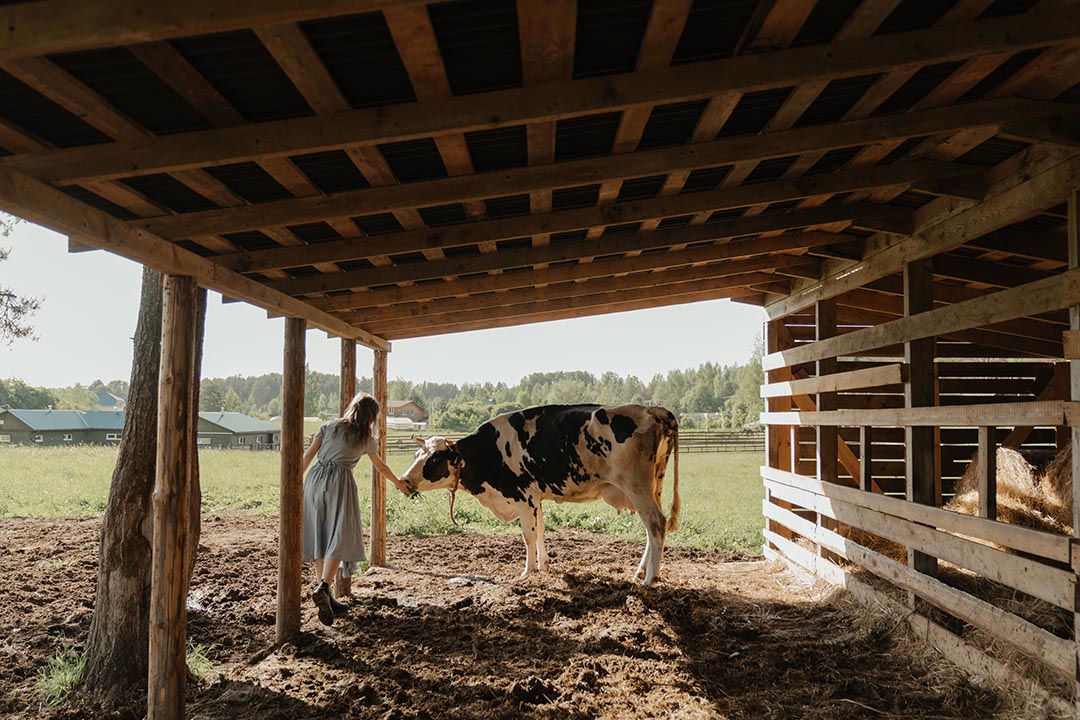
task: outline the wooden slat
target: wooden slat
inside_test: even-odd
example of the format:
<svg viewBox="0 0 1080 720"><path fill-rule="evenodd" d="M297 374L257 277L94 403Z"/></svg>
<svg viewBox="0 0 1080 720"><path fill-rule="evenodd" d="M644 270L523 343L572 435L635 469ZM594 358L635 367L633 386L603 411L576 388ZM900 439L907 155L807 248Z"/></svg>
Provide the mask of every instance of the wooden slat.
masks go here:
<svg viewBox="0 0 1080 720"><path fill-rule="evenodd" d="M902 364L892 364L873 368L851 371L787 382L767 384L761 386L761 397L766 398L814 394L824 392L834 392L877 387L906 382L907 376L906 366Z"/></svg>
<svg viewBox="0 0 1080 720"><path fill-rule="evenodd" d="M386 546L387 542L386 482L372 464L371 475L371 564L375 566L386 566L387 562ZM378 447L380 457L386 459L386 454L388 386L387 378L388 351L375 350L374 354L372 394L382 410L377 421Z"/></svg>
<svg viewBox="0 0 1080 720"><path fill-rule="evenodd" d="M138 230L99 211L93 209L57 190L33 179L0 167L0 207L6 211L63 234L77 236L80 242L113 252L169 274L194 276L201 287L219 291L224 295L290 316L304 318L313 324L337 336L353 338L369 347L388 349L386 341L349 325L330 315L238 274L215 265L210 261L150 233Z"/></svg>
<svg viewBox="0 0 1080 720"><path fill-rule="evenodd" d="M525 88L427 103L354 111L333 116L262 123L251 128L191 133L124 147L77 148L21 161L20 169L50 181L155 173L172 168L212 165L358 145L509 126L532 121L548 121L648 105L703 99L731 91L746 92L798 85L805 82L858 76L905 66L913 68L985 54L1080 42L1080 21L1073 12L985 20L962 27L932 29L681 66L640 74L619 75L548 84L542 89Z"/></svg>
<svg viewBox="0 0 1080 720"><path fill-rule="evenodd" d="M780 492L780 488L789 487L801 492L803 501L812 494L810 509L906 546L919 545L921 550L931 552L948 551L937 555L958 566L973 570L1023 592L1035 595L1067 609L1072 609L1072 599L1065 600L1065 587L1076 582L1070 573L985 545L972 542L968 537L1020 549L1010 543L1024 544L1024 551L1053 561L1067 555L1069 538L918 504L886 496L819 482L815 479L762 466L762 476ZM1045 586L1032 593L1039 581L1045 581ZM995 566L1003 572L998 576Z"/></svg>
<svg viewBox="0 0 1080 720"><path fill-rule="evenodd" d="M791 512L773 505L763 508L767 517L796 529L796 525L811 534L807 537L840 556L865 568L898 586L914 592L935 606L979 628L1065 675L1070 675L1073 665L1073 644L994 605L923 574L914 572L898 562L862 546L836 532L817 526L812 529L807 527L808 522Z"/></svg>
<svg viewBox="0 0 1080 720"><path fill-rule="evenodd" d="M762 365L767 369L813 361L825 357L847 355L921 338L927 338L1021 317L1028 317L1065 308L1080 301L1080 271L1071 271L1043 280L919 314L850 333L825 341L766 356Z"/></svg>
<svg viewBox="0 0 1080 720"><path fill-rule="evenodd" d="M761 421L766 424L804 426L831 425L849 427L871 426L894 427L975 427L989 423L997 427L1031 426L1069 426L1074 420L1075 410L1069 402L1055 401L1036 402L988 403L958 406L944 406L925 408L872 409L864 410L839 410L827 412L762 413Z"/></svg>

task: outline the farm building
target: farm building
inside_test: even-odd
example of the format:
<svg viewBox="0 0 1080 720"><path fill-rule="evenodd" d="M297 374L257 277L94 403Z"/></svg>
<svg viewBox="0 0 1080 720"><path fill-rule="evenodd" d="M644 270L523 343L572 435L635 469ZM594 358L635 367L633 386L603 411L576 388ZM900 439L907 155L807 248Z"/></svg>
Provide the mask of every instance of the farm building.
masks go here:
<svg viewBox="0 0 1080 720"><path fill-rule="evenodd" d="M200 447L206 447L260 450L277 450L280 442L280 426L237 412L199 412L198 436L197 441Z"/></svg>
<svg viewBox="0 0 1080 720"><path fill-rule="evenodd" d="M121 411L35 410L0 409L0 445L15 445L118 444L123 430L125 413ZM200 412L197 441L199 447L229 448L259 450L277 449L280 441L280 427L242 413L228 412Z"/></svg>
<svg viewBox="0 0 1080 720"><path fill-rule="evenodd" d="M125 405L125 399L105 390L95 391L99 410L123 410Z"/></svg>
<svg viewBox="0 0 1080 720"><path fill-rule="evenodd" d="M393 423L399 422L410 423L422 423L427 421L428 413L419 404L413 401L393 400L392 399L387 401L386 413L388 422Z"/></svg>
<svg viewBox="0 0 1080 720"><path fill-rule="evenodd" d="M235 0L215 8L124 0L42 0L5 6L7 30L0 39L1 109L0 208L69 235L71 250L108 249L165 273L163 349L152 627L168 629L151 643L150 718L183 717L185 575L177 573L186 525L196 287L285 316L278 636L282 643L300 632L300 484L305 332L313 327L342 338L342 399L355 391L356 342L375 350L375 395L385 407L389 341L723 298L763 307L767 313L765 505L767 553L884 607L961 665L1010 683L1015 675L988 650L1014 648L1077 700L1080 495L1071 492L1080 465L1067 450L1080 436L1080 9L1076 0L745 0L501 0L320 2ZM1056 524L1028 527L1006 512L1005 473L989 460L1013 451L1032 467L1025 492L1056 508ZM385 564L385 483L372 482L372 563ZM948 503L957 495L975 498L964 513Z"/></svg>
<svg viewBox="0 0 1080 720"><path fill-rule="evenodd" d="M36 410L0 409L0 445L33 445L117 444L120 440L124 419L123 411Z"/></svg>

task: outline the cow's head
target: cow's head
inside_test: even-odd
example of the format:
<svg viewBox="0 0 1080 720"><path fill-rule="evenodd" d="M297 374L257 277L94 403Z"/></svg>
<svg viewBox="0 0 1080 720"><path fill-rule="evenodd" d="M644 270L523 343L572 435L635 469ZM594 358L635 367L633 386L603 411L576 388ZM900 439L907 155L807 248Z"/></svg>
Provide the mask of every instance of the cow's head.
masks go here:
<svg viewBox="0 0 1080 720"><path fill-rule="evenodd" d="M425 440L414 437L413 439L420 447L416 452L413 464L400 478L412 491L424 491L454 486L463 463L463 458L456 445L439 436L432 436Z"/></svg>

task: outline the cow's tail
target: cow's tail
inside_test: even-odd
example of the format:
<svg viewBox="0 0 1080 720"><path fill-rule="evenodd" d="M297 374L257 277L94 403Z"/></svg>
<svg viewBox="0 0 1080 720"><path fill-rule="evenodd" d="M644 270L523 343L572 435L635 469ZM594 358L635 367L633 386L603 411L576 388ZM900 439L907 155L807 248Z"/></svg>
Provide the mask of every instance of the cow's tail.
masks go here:
<svg viewBox="0 0 1080 720"><path fill-rule="evenodd" d="M670 532L678 529L678 517L680 508L679 485L679 432L677 423L675 427L673 450L675 455L674 460L673 499L670 513L667 524L667 528Z"/></svg>

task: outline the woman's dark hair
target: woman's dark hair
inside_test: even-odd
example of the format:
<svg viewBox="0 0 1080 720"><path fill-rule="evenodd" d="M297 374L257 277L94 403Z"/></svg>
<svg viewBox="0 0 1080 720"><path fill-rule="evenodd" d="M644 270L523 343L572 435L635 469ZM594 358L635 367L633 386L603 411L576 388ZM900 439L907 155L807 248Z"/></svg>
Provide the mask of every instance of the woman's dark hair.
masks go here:
<svg viewBox="0 0 1080 720"><path fill-rule="evenodd" d="M373 425L378 418L380 410L378 402L371 396L365 393L360 393L351 400L344 413L335 423L335 428L341 428L359 443L365 443L373 434Z"/></svg>

